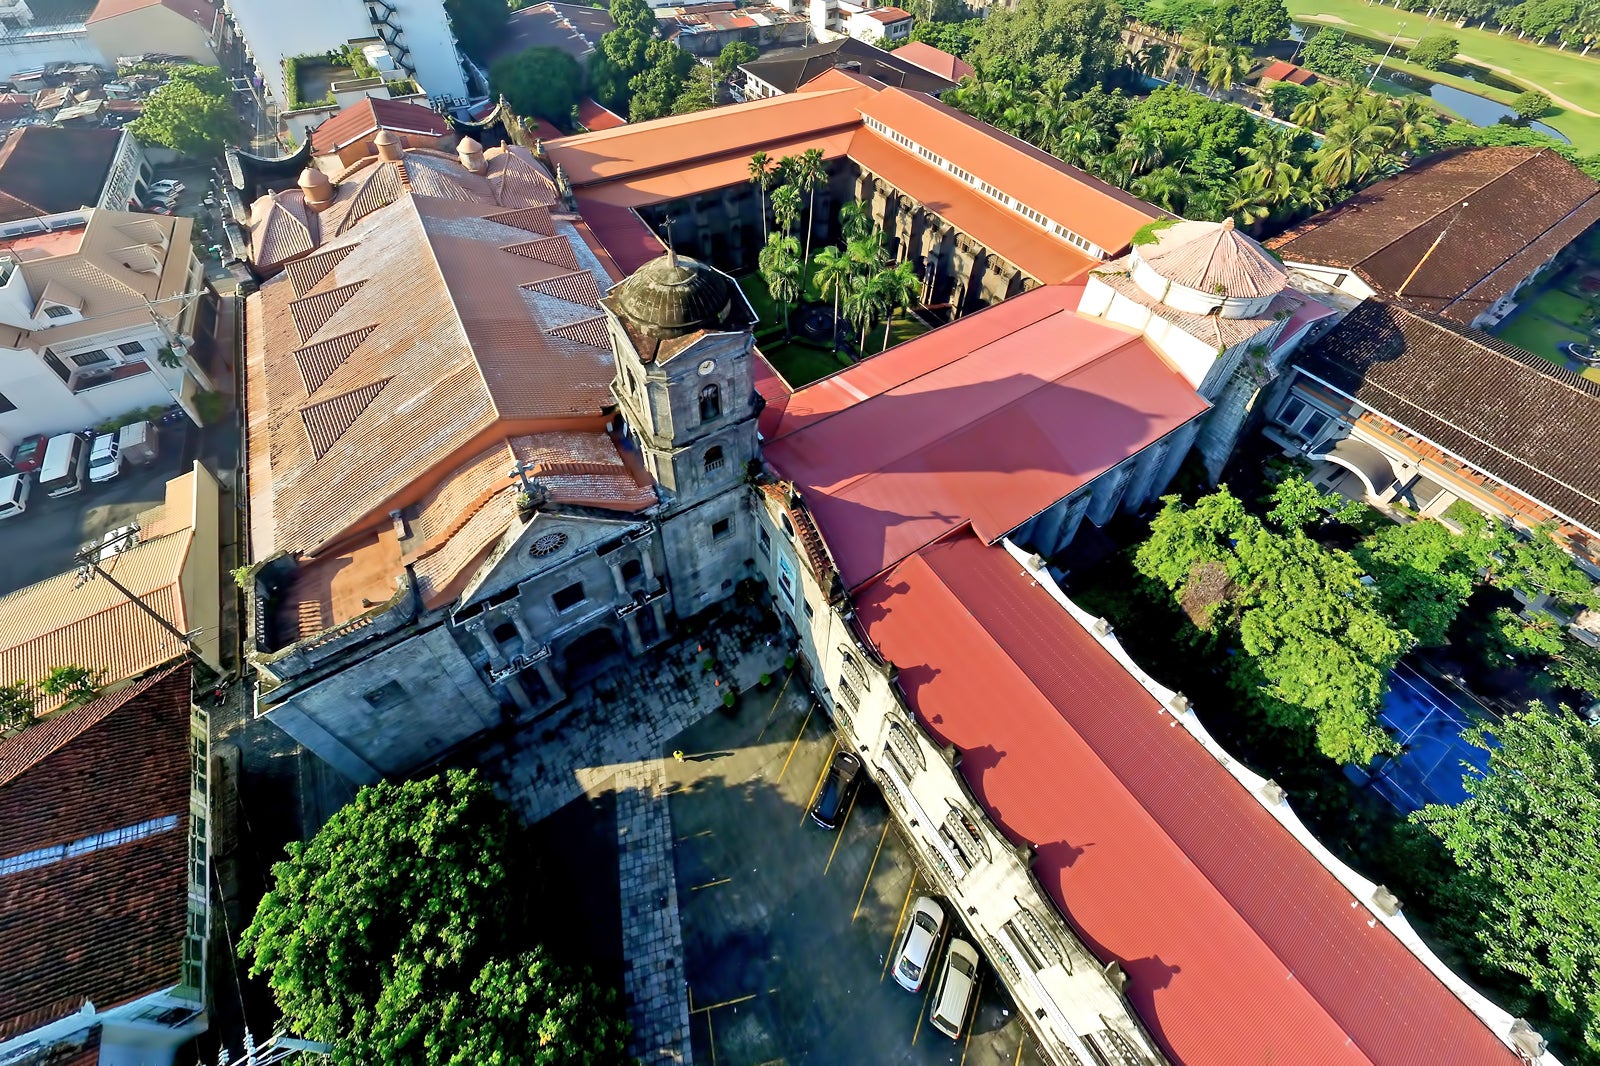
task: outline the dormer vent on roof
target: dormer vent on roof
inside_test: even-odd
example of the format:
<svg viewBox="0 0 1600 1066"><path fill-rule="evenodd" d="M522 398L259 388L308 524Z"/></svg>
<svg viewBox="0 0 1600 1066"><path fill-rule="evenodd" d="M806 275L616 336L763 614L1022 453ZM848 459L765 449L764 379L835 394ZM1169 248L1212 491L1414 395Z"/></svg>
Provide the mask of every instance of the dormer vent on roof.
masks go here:
<svg viewBox="0 0 1600 1066"><path fill-rule="evenodd" d="M372 142L380 159L387 162L401 162L404 157L402 140L389 129L381 129Z"/></svg>
<svg viewBox="0 0 1600 1066"><path fill-rule="evenodd" d="M308 209L319 212L332 204L336 195L332 183L326 174L312 166L307 166L298 178L297 184L303 195L303 202Z"/></svg>
<svg viewBox="0 0 1600 1066"><path fill-rule="evenodd" d="M473 173L483 173L487 166L481 144L470 136L461 140L457 147L458 157L465 169Z"/></svg>

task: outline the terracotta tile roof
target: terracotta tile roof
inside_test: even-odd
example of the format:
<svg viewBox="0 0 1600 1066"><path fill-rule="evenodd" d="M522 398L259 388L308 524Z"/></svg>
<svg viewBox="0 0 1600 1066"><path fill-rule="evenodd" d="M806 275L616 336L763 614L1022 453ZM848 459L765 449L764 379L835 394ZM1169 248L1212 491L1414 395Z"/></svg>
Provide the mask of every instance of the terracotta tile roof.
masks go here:
<svg viewBox="0 0 1600 1066"><path fill-rule="evenodd" d="M1543 504L1591 533L1600 533L1600 466L1594 462L1594 442L1600 438L1600 386L1490 335L1380 301L1368 300L1298 358L1299 366L1389 420Z"/></svg>
<svg viewBox="0 0 1600 1066"><path fill-rule="evenodd" d="M153 7L166 7L209 32L213 29L219 14L217 7L207 0L100 0L86 20L86 24L95 23L135 11Z"/></svg>
<svg viewBox="0 0 1600 1066"><path fill-rule="evenodd" d="M1118 961L1128 977L1128 1000L1172 1062L1192 1064L1291 1063L1303 1066L1432 1064L1515 1066L1520 1060L1254 796L1005 551L961 530L902 562L857 596L858 617L881 654L899 667L899 686L924 729L939 743L955 744L966 784L1009 839L1034 845L1033 875L1100 961Z"/></svg>
<svg viewBox="0 0 1600 1066"><path fill-rule="evenodd" d="M1600 185L1551 150L1507 147L1462 149L1432 156L1267 242L1286 261L1350 270L1385 297L1400 297L1409 305L1468 325L1600 218Z"/></svg>
<svg viewBox="0 0 1600 1066"><path fill-rule="evenodd" d="M36 1010L60 1017L67 1005L87 998L103 1009L177 984L187 923L187 841L190 789L190 673L178 666L87 704L55 715L19 735L0 740L0 826L5 826L0 862L42 849L81 842L98 834L143 827L143 834L126 833L126 842L103 841L70 857L41 856L26 868L0 871L0 942L5 944L6 965L0 968L0 1040L39 1020Z"/></svg>
<svg viewBox="0 0 1600 1066"><path fill-rule="evenodd" d="M401 135L409 133L430 140L448 135L452 130L444 117L428 108L404 101L368 97L326 119L312 131L312 152L317 155L328 154L364 138L375 136L380 129L386 129Z"/></svg>
<svg viewBox="0 0 1600 1066"><path fill-rule="evenodd" d="M102 578L76 587L76 571L69 571L0 597L0 684L35 684L57 666L78 665L101 671L104 684L136 676L179 656L183 649L177 640ZM179 630L187 630L186 610L177 582L194 541L190 514L170 514L156 522L152 514L141 515L142 541L100 565ZM176 501L192 490L193 473L169 483L167 512L175 510ZM41 711L56 706L60 701L41 697Z"/></svg>
<svg viewBox="0 0 1600 1066"><path fill-rule="evenodd" d="M1305 84L1315 79L1315 75L1311 72L1286 61L1274 61L1264 68L1259 76L1261 81L1284 81L1296 84Z"/></svg>
<svg viewBox="0 0 1600 1066"><path fill-rule="evenodd" d="M896 49L892 54L900 59L921 67L953 83L958 83L962 78L975 73L971 65L957 57L924 42L911 41Z"/></svg>
<svg viewBox="0 0 1600 1066"><path fill-rule="evenodd" d="M594 50L603 34L617 27L605 9L562 3L544 3L523 8L514 12L489 57L490 63L533 47L557 47L583 63Z"/></svg>
<svg viewBox="0 0 1600 1066"><path fill-rule="evenodd" d="M887 24L909 20L913 18L910 12L896 7L880 7L864 12L866 16L882 23Z"/></svg>
<svg viewBox="0 0 1600 1066"><path fill-rule="evenodd" d="M121 131L43 127L24 127L13 131L0 148L0 222L70 211L97 204L118 150Z"/></svg>
<svg viewBox="0 0 1600 1066"><path fill-rule="evenodd" d="M465 448L480 452L512 425L521 431L602 426L613 369L612 354L592 321L610 274L573 227L537 202L549 182L532 158L520 149L486 153L487 171L476 176L442 153L409 150L405 164L413 185L389 205L379 205L284 278L272 279L251 299L247 313L250 466L256 501L252 539L258 559L279 551L313 553L361 530L386 524L389 510L405 507L453 476ZM456 180L470 197L421 195L419 183ZM377 165L346 172L371 188Z"/></svg>
<svg viewBox="0 0 1600 1066"><path fill-rule="evenodd" d="M1075 312L1078 287L1044 286L913 340L792 394L775 439L763 447L766 462L782 477L794 482L824 530L847 587L856 587L923 546L967 522L991 542L1206 410L1208 405L1136 333Z"/></svg>
<svg viewBox="0 0 1600 1066"><path fill-rule="evenodd" d="M1326 314L1328 310L1296 293L1280 292L1261 315L1254 317L1225 319L1220 316L1183 312L1164 304L1147 294L1131 277L1132 256L1124 256L1093 271L1093 275L1123 296L1143 306L1159 309L1162 316L1182 328L1191 335L1215 344L1220 351L1254 336L1269 326L1281 315L1293 315L1308 307L1319 308Z"/></svg>

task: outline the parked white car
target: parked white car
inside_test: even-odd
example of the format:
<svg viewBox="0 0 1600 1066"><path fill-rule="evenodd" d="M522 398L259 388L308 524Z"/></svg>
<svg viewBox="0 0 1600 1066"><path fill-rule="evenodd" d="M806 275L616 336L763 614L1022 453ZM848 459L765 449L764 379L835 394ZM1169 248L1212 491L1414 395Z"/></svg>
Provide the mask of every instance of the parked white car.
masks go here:
<svg viewBox="0 0 1600 1066"><path fill-rule="evenodd" d="M31 476L27 471L0 477L0 519L11 518L26 511L31 488Z"/></svg>
<svg viewBox="0 0 1600 1066"><path fill-rule="evenodd" d="M92 444L89 461L89 481L100 482L112 480L120 474L122 467L122 458L116 432L96 434Z"/></svg>
<svg viewBox="0 0 1600 1066"><path fill-rule="evenodd" d="M922 989L944 930L945 914L939 903L926 896L919 896L914 904L897 952L893 969L896 981L908 991L917 992Z"/></svg>
<svg viewBox="0 0 1600 1066"><path fill-rule="evenodd" d="M948 949L938 983L933 993L929 1020L934 1027L952 1039L960 1039L976 988L979 960L979 956L972 944L960 939L953 939Z"/></svg>

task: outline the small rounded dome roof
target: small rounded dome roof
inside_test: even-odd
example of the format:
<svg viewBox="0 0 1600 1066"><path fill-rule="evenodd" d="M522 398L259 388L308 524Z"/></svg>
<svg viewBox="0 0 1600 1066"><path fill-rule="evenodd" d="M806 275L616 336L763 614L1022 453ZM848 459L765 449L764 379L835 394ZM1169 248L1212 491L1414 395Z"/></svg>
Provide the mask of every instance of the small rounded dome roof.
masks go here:
<svg viewBox="0 0 1600 1066"><path fill-rule="evenodd" d="M326 174L312 166L307 166L300 175L297 184L303 190L326 188L330 184L330 180Z"/></svg>
<svg viewBox="0 0 1600 1066"><path fill-rule="evenodd" d="M458 153L465 154L482 153L483 149L481 144L471 136L467 136L460 141L457 147Z"/></svg>
<svg viewBox="0 0 1600 1066"><path fill-rule="evenodd" d="M377 145L397 144L399 141L397 137L393 132L386 128L381 128L374 138L373 143Z"/></svg>
<svg viewBox="0 0 1600 1066"><path fill-rule="evenodd" d="M1255 240L1237 230L1231 219L1222 222L1182 221L1157 231L1155 243L1136 248L1140 259L1168 282L1199 291L1237 298L1248 298L1275 295L1287 286L1288 274L1284 267Z"/></svg>
<svg viewBox="0 0 1600 1066"><path fill-rule="evenodd" d="M677 256L670 252L645 264L617 286L612 293L615 311L631 325L646 335L660 339L680 337L701 329L721 328L734 317L736 298L732 285L726 275L692 258Z"/></svg>

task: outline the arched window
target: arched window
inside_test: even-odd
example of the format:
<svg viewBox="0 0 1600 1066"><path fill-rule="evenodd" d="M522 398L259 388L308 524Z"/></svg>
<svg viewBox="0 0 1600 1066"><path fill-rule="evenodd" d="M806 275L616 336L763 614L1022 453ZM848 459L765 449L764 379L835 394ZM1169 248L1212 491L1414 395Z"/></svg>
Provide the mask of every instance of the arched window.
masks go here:
<svg viewBox="0 0 1600 1066"><path fill-rule="evenodd" d="M722 446L713 446L707 450L704 456L703 463L705 473L711 474L720 470L724 464L724 452Z"/></svg>
<svg viewBox="0 0 1600 1066"><path fill-rule="evenodd" d="M720 390L716 384L706 384L700 391L699 396L700 416L702 421L709 421L719 417L721 412L720 403Z"/></svg>
<svg viewBox="0 0 1600 1066"><path fill-rule="evenodd" d="M795 536L795 531L792 523L787 513L780 512L780 523L786 535L792 538Z"/></svg>

